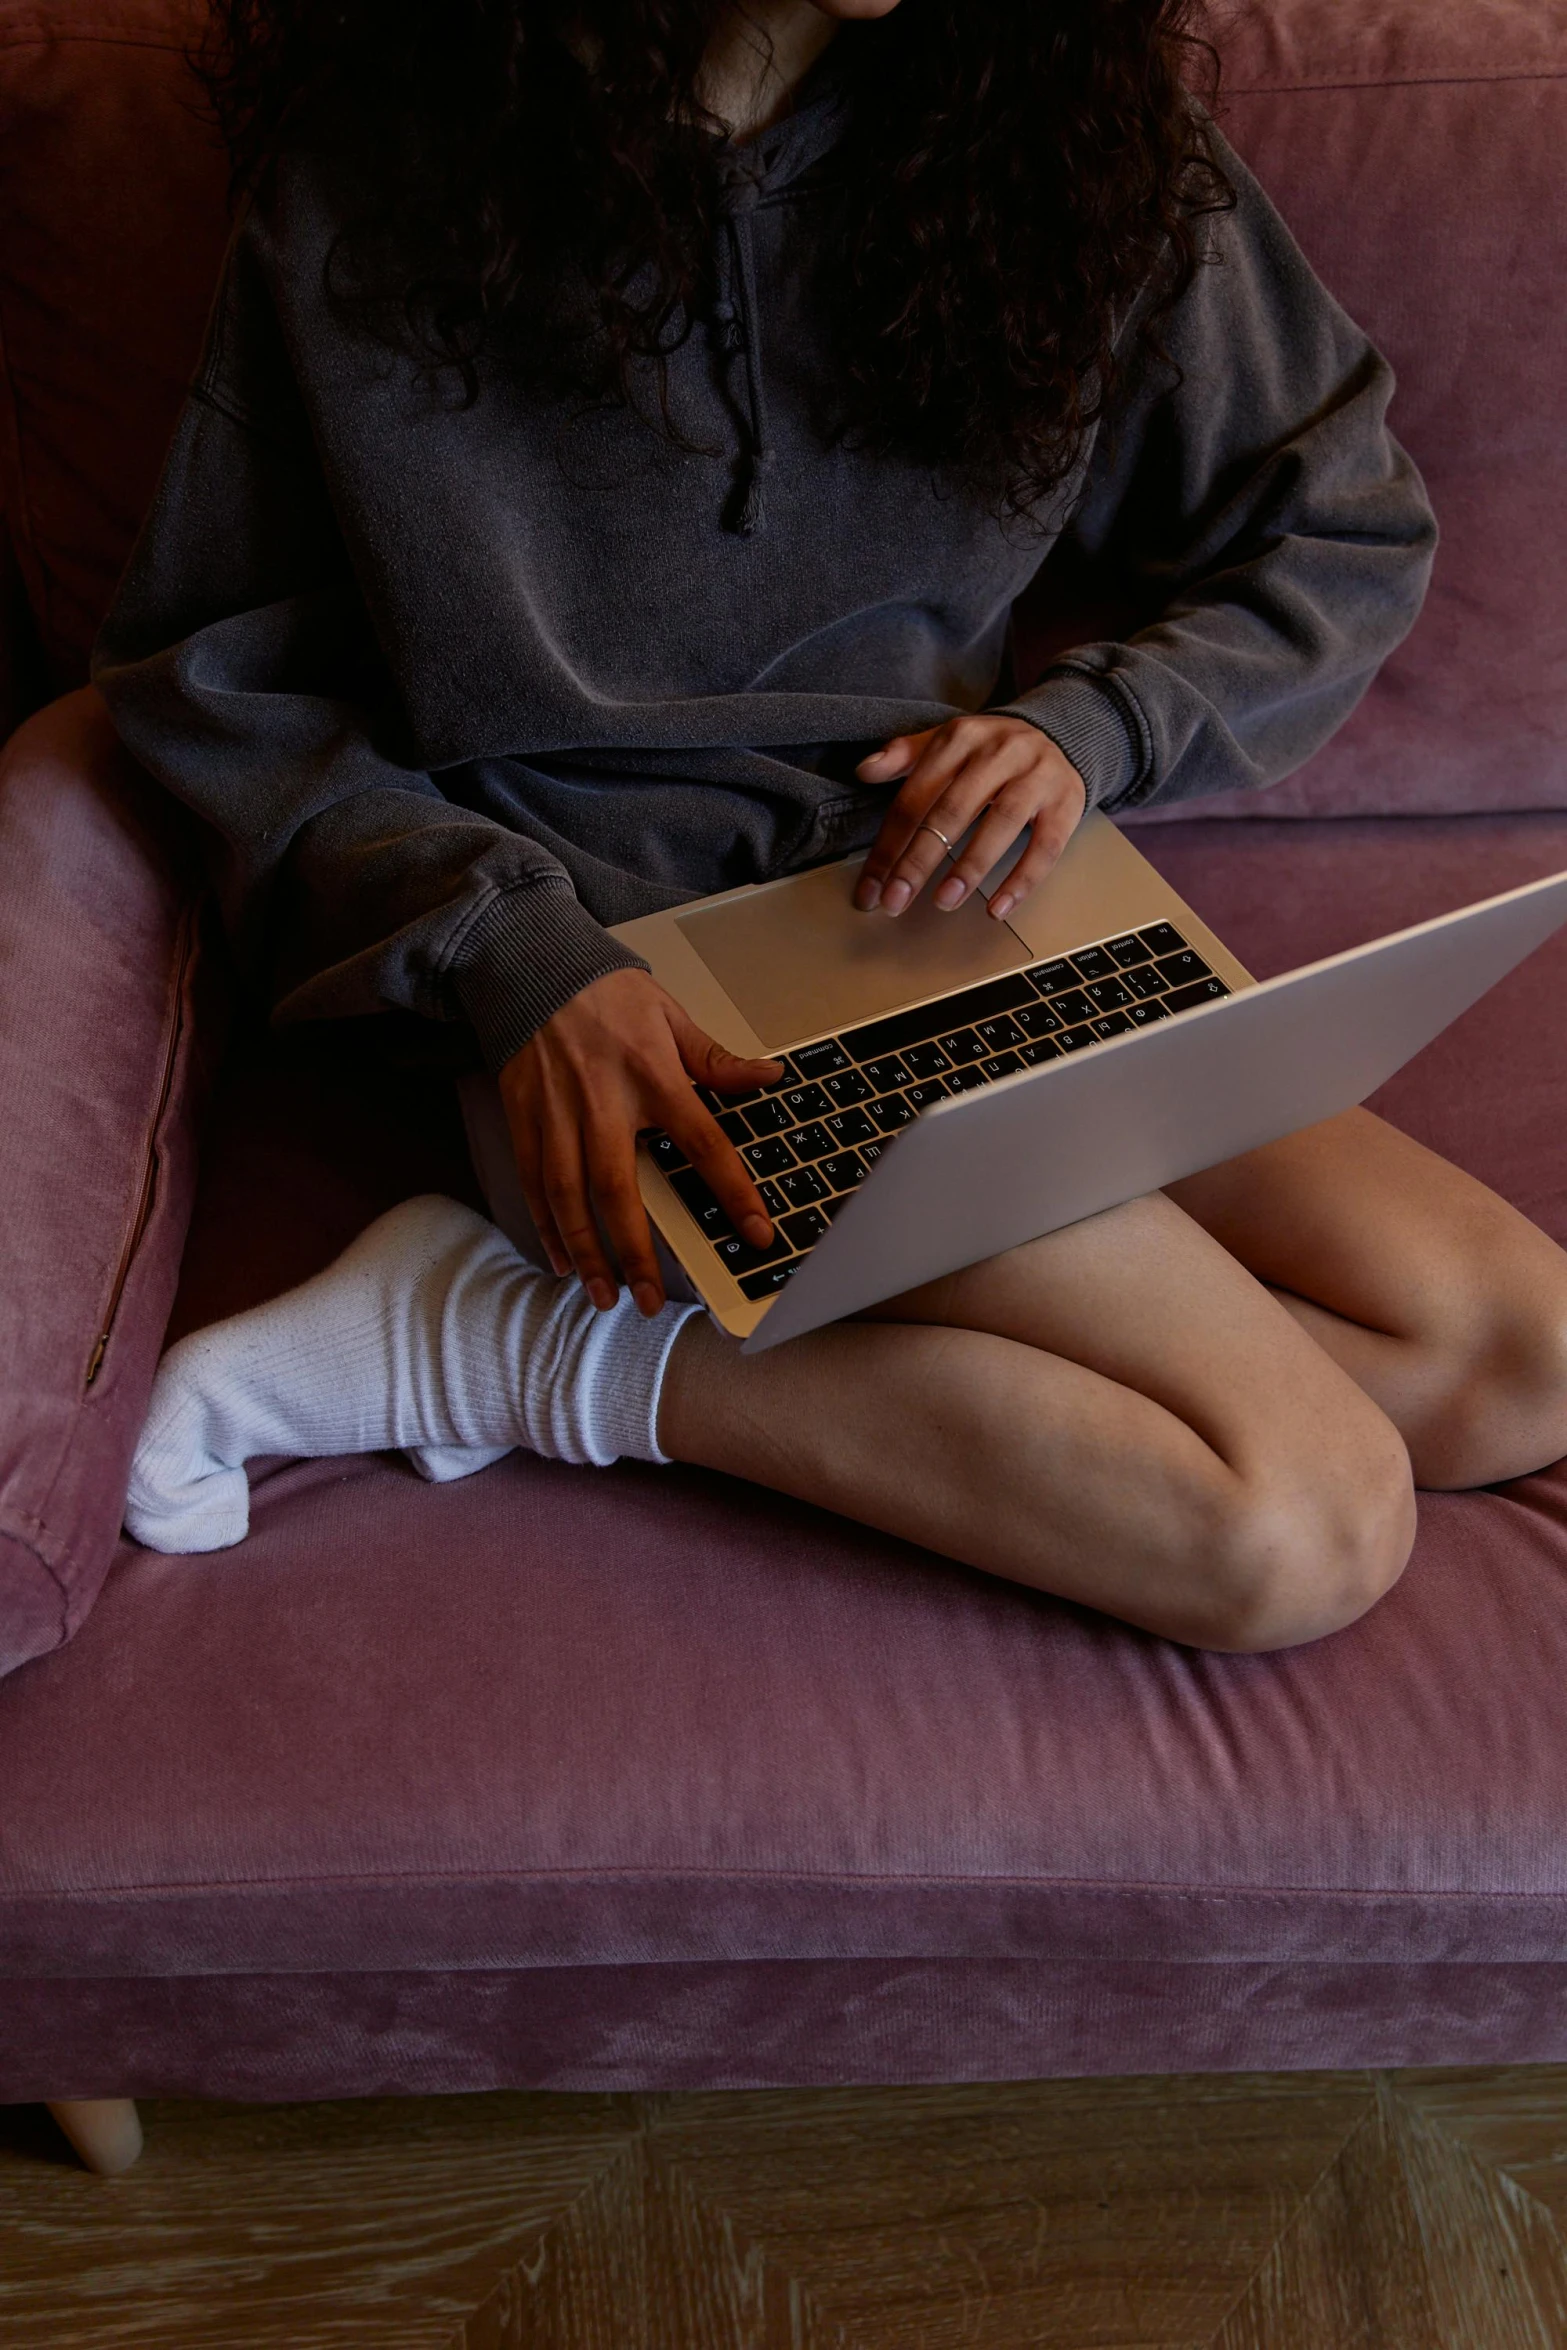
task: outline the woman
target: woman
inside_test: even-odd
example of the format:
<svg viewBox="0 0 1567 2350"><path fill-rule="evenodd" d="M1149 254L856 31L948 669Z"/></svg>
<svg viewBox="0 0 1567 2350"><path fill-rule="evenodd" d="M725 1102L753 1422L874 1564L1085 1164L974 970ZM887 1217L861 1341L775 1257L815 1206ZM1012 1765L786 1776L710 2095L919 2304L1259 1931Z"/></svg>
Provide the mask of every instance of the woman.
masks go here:
<svg viewBox="0 0 1567 2350"><path fill-rule="evenodd" d="M1010 848L995 915L1039 883L1084 813L1278 778L1326 738L1417 614L1435 533L1417 476L1384 427L1389 371L1315 281L1267 202L1182 89L1186 0L515 0L225 0L208 72L249 194L202 371L95 669L128 745L209 824L232 934L281 1020L388 1012L462 1025L493 1073L547 1272L451 1202L398 1209L314 1285L172 1350L139 1453L129 1523L166 1547L208 1548L244 1533L246 1455L403 1444L429 1475L461 1474L519 1442L567 1459L679 1458L763 1482L1183 1640L1238 1650L1302 1641L1352 1621L1401 1571L1412 1536L1412 1485L1465 1486L1531 1471L1567 1449L1567 1260L1481 1186L1357 1112L752 1359L666 1292L631 1173L637 1129L669 1128L747 1237L766 1240L767 1207L692 1087L751 1088L777 1070L722 1054L602 925L866 845L865 919L894 919L922 889L955 906ZM1004 676L1009 606L1049 551L1138 598L1142 625L1057 662L1023 694Z"/></svg>

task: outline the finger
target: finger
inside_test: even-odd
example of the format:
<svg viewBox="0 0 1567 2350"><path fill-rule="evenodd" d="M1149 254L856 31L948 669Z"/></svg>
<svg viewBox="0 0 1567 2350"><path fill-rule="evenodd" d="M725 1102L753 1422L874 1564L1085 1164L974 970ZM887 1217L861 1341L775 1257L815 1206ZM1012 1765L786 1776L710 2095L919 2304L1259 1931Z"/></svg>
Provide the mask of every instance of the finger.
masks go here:
<svg viewBox="0 0 1567 2350"><path fill-rule="evenodd" d="M752 1090L781 1083L785 1074L784 1065L776 1059L739 1057L717 1043L676 1005L671 1010L671 1026L682 1063L693 1081L723 1092Z"/></svg>
<svg viewBox="0 0 1567 2350"><path fill-rule="evenodd" d="M581 1138L574 1122L563 1119L549 1127L545 1143L543 1169L547 1202L559 1237L594 1306L604 1311L615 1304L619 1287L611 1271L589 1197Z"/></svg>
<svg viewBox="0 0 1567 2350"><path fill-rule="evenodd" d="M981 719L955 721L935 734L894 801L865 860L854 894L860 910L870 910L880 903L889 914L903 910L913 893L899 894L895 903L888 903L886 893L892 885L894 870L918 837L929 843L928 871L948 853L941 843L920 830L968 760L996 747L995 731ZM938 817L933 819L955 841L959 831Z"/></svg>
<svg viewBox="0 0 1567 2350"><path fill-rule="evenodd" d="M641 1314L649 1317L659 1312L666 1299L647 1216L636 1180L634 1139L621 1125L590 1126L585 1143L589 1190L598 1219Z"/></svg>
<svg viewBox="0 0 1567 2350"><path fill-rule="evenodd" d="M962 837L996 797L1017 775L1026 755L1019 745L993 739L984 749L970 758L931 802L929 810L889 872L883 889L883 906L889 914L897 914L912 902L945 862L960 863L969 854ZM945 879L937 893L937 903L948 910L969 893L966 884L955 893L947 893ZM1018 822L1009 838L1022 826Z"/></svg>
<svg viewBox="0 0 1567 2350"><path fill-rule="evenodd" d="M884 881L887 873L953 772L978 746L976 740L959 738L955 727L947 727L932 735L888 810L865 861L861 883Z"/></svg>
<svg viewBox="0 0 1567 2350"><path fill-rule="evenodd" d="M1074 793L1035 817L1031 838L1019 859L990 900L990 913L999 920L1004 920L1009 912L1047 877L1067 845L1083 814L1082 800Z"/></svg>
<svg viewBox="0 0 1567 2350"><path fill-rule="evenodd" d="M740 1237L753 1246L765 1247L772 1238L771 1218L752 1174L733 1145L693 1096L689 1111L682 1108L668 1117L666 1128L717 1199Z"/></svg>
<svg viewBox="0 0 1567 2350"><path fill-rule="evenodd" d="M1036 772L1020 776L975 779L986 786L985 803L960 853L934 892L934 903L944 911L955 910L978 887L1037 815L1041 800L1041 780Z"/></svg>
<svg viewBox="0 0 1567 2350"><path fill-rule="evenodd" d="M863 780L874 783L886 783L910 772L937 729L931 729L892 738L878 750L857 764L856 773Z"/></svg>
<svg viewBox="0 0 1567 2350"><path fill-rule="evenodd" d="M520 1133L514 1131L515 1158L525 1203L550 1266L558 1277L564 1277L572 1271L571 1261L560 1238L545 1190L541 1164L541 1140L537 1126L530 1122Z"/></svg>

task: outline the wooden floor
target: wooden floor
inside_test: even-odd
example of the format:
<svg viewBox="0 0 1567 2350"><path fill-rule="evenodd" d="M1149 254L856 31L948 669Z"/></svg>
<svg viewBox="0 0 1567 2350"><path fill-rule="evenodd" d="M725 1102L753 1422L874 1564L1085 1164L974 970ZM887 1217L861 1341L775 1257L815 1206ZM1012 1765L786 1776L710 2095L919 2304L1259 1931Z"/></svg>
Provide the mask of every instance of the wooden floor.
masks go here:
<svg viewBox="0 0 1567 2350"><path fill-rule="evenodd" d="M0 2109L0 2345L9 2350L661 2350L1252 2350L1563 2350L1567 2336L1567 2068L1486 2071L1125 2080L970 2088L625 2097L494 2096L281 2108L150 2103L143 2163L117 2182L76 2170L42 2108Z"/></svg>

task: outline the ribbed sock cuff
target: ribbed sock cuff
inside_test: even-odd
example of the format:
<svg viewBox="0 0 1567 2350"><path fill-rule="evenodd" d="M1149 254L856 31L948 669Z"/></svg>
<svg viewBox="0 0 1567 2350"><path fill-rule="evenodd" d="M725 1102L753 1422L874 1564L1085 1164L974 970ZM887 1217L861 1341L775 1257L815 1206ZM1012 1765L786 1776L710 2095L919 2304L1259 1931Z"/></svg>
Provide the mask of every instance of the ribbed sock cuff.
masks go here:
<svg viewBox="0 0 1567 2350"><path fill-rule="evenodd" d="M700 1305L668 1302L656 1317L644 1318L628 1295L622 1297L613 1313L626 1319L609 1337L608 1362L595 1368L591 1403L593 1450L610 1458L627 1457L658 1465L671 1465L658 1440L658 1410L669 1359L678 1336L690 1318L705 1311Z"/></svg>

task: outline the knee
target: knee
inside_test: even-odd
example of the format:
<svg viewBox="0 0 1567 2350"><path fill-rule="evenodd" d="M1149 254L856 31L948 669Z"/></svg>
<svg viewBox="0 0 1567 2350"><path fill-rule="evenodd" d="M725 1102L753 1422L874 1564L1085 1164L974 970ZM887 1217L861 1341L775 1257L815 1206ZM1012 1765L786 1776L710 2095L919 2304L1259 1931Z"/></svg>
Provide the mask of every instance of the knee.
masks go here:
<svg viewBox="0 0 1567 2350"><path fill-rule="evenodd" d="M1212 1564L1194 1645L1231 1653L1266 1652L1311 1642L1350 1625L1369 1610L1397 1581L1410 1555L1416 1528L1414 1487L1409 1456L1397 1432L1379 1413L1367 1412L1364 1426L1308 1478L1282 1469L1234 1479L1210 1536Z"/></svg>

